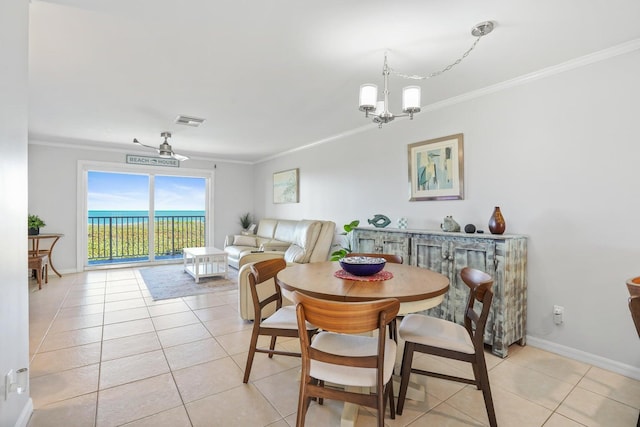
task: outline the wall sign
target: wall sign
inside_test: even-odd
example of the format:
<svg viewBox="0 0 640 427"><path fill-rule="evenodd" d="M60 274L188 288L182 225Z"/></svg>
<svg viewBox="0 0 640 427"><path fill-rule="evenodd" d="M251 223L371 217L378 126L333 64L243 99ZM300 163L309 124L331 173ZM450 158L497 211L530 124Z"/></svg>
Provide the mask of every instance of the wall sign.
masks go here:
<svg viewBox="0 0 640 427"><path fill-rule="evenodd" d="M126 155L126 163L131 164L150 166L176 167L180 167L180 161L176 159L170 158L151 157L135 155Z"/></svg>

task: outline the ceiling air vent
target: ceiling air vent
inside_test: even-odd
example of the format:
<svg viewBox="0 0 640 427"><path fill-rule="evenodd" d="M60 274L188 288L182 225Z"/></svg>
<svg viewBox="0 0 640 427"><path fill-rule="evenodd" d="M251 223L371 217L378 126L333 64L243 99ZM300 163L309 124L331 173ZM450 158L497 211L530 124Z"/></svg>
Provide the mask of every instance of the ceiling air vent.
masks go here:
<svg viewBox="0 0 640 427"><path fill-rule="evenodd" d="M178 115L174 123L188 126L197 127L205 121L205 119L190 116L182 115Z"/></svg>

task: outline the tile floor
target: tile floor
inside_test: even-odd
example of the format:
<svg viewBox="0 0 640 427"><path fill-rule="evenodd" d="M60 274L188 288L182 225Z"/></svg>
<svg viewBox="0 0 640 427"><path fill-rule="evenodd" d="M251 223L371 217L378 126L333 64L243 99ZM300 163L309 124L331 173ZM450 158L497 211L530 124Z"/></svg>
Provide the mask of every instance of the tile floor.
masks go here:
<svg viewBox="0 0 640 427"><path fill-rule="evenodd" d="M237 291L153 302L136 269L117 269L66 275L61 279L53 275L40 292L32 280L30 291L31 393L35 408L28 427L58 426L153 426L157 427L208 426L295 426L300 359L277 356L271 359L257 353L249 385L241 383L252 324L240 319L237 312ZM507 359L500 359L488 353L490 378L499 425L505 427L635 426L640 406L640 382L582 363L534 348L513 345ZM407 401L403 415L384 422L389 426L488 426L481 392L469 386L433 379L419 378L429 392L424 402ZM307 426L339 426L342 403L326 402L322 408L313 402L307 416ZM466 365L419 355L419 363L453 373L470 372ZM375 426L375 413L361 407L357 426ZM297 340L285 340L279 345L291 349L298 348Z"/></svg>

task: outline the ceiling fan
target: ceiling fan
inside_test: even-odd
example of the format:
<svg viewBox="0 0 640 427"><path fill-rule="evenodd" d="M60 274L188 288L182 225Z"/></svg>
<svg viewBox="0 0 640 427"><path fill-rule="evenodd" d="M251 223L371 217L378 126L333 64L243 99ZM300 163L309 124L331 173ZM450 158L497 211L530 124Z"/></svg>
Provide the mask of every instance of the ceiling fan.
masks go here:
<svg viewBox="0 0 640 427"><path fill-rule="evenodd" d="M168 142L168 138L171 138L171 133L167 131L161 133L161 137L163 137L164 141L158 148L140 143L135 137L133 140L133 142L142 146L156 150L161 158L172 158L181 161L188 160L189 157L176 153L173 151L171 146Z"/></svg>

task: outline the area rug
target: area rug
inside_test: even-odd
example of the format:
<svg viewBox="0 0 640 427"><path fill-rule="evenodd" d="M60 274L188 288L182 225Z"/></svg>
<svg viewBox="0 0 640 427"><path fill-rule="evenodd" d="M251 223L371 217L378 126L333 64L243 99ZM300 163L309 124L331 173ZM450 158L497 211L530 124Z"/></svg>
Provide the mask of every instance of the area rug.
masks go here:
<svg viewBox="0 0 640 427"><path fill-rule="evenodd" d="M190 275L183 271L183 264L143 268L139 269L144 282L152 296L154 300L158 300L183 297L188 296L226 291L238 289L237 270L229 268L227 280L222 276L200 278L199 283L195 283L195 279Z"/></svg>

